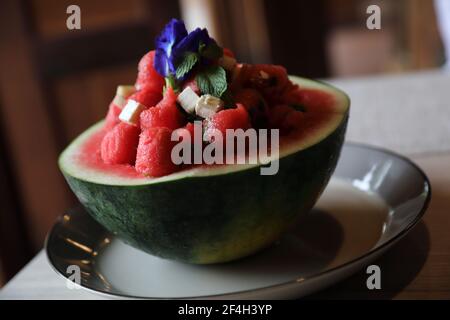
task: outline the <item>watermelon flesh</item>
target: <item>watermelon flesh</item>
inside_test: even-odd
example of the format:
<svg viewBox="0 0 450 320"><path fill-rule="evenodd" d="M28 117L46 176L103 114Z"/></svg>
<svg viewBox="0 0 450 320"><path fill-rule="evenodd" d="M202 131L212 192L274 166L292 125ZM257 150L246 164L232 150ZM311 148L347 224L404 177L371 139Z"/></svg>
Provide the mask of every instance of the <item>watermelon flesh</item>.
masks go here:
<svg viewBox="0 0 450 320"><path fill-rule="evenodd" d="M282 140L294 141L303 134L312 133L315 125L320 126L322 120L333 115L335 103L333 94L324 91L297 85L289 80L285 69L281 66L267 65L250 65L242 64L230 84L230 92L234 100L235 106L218 112L208 119L203 120L204 131L202 135L205 140L211 142L213 133L219 131L224 137L227 129L242 129L255 128L280 129ZM102 158L105 164L118 165L123 164L132 165L136 162L141 163L140 167L134 169L147 177L158 177L173 173L179 170L178 166L164 165L161 161L157 161L158 157L168 160L171 150L164 148L154 148L158 153L166 152L165 156L158 154L154 156L148 153L149 138L159 136L147 133L152 132L163 132L154 129L166 128L171 132L192 123L192 119L177 105L177 93L169 86L162 97L164 79L153 68L154 54L152 50L142 58L139 64L137 81L135 85L138 90L127 99L138 102L146 108L140 115L136 130L129 129L130 134L117 138L124 129L123 125L116 129L120 122L119 118L120 108L111 103L106 119L105 132L114 131L115 133L107 133L102 144ZM194 75L184 81L183 88L190 86L196 94L200 94ZM146 143L138 143L136 152L131 152L131 146L136 146L136 132L146 139ZM131 141L127 144L118 142L125 137L130 137ZM140 160L128 158L134 155L141 155ZM233 56L229 50L225 50L225 55ZM129 150L124 149L125 144ZM139 151L141 147L146 149ZM172 172L167 169L172 168Z"/></svg>
<svg viewBox="0 0 450 320"><path fill-rule="evenodd" d="M108 131L113 129L120 122L119 117L120 114L122 110L117 105L112 102L109 107L108 112L105 119L105 129Z"/></svg>
<svg viewBox="0 0 450 320"><path fill-rule="evenodd" d="M241 129L246 129L251 128L251 125L249 115L243 105L240 104L239 103L235 109L230 109L224 110L214 115L206 121L206 126L204 134L206 137L210 136L216 129L225 138L227 129L234 129L232 130Z"/></svg>
<svg viewBox="0 0 450 320"><path fill-rule="evenodd" d="M308 85L300 85L292 83L279 99L279 103L269 108L261 92L253 88L241 88L235 95L236 108L223 110L212 117L203 121L203 137L207 138L217 129L225 137L226 129L269 128L275 128L280 129L281 138L280 146L287 145L311 136L324 125L344 112L339 106L342 101L336 101L337 95L326 86ZM97 159L103 162L107 171L113 175L117 170L119 175L124 175L124 170L118 169L118 166L140 164L132 175L141 174L146 177L159 177L176 172L182 169L193 168L189 165L184 166L166 165L161 159L170 160L171 149L165 145L160 148L153 148L155 156L149 154L149 139L157 135L149 134L148 130L166 128L166 135L176 129L185 127L191 135L191 142L194 144L193 123L188 121L176 103L177 94L169 87L162 99L142 90L135 93L128 99L134 99L146 103L145 97L151 97L153 106L148 108L141 113L139 126L135 127L121 123L118 117L120 109L111 103L105 123L103 143L100 143L101 157ZM145 143L139 143L139 137L145 139ZM139 162L135 157L140 154ZM129 144L123 139L130 139ZM141 147L146 149L138 152Z"/></svg>
<svg viewBox="0 0 450 320"><path fill-rule="evenodd" d="M140 173L146 176L157 177L166 175L177 171L177 166L171 161L170 154L175 142L171 141L171 130L165 127L156 127L154 128L145 129L141 134L139 140L139 146L136 161L136 170Z"/></svg>
<svg viewBox="0 0 450 320"><path fill-rule="evenodd" d="M181 112L176 105L177 96L171 87L165 93L164 98L153 108L149 108L140 114L140 126L142 130L150 129L151 128L164 127L169 129L174 130L181 127L185 125L186 121Z"/></svg>
<svg viewBox="0 0 450 320"><path fill-rule="evenodd" d="M132 100L134 100L146 106L147 107L152 107L156 105L161 99L162 97L161 91L156 91L151 87L145 87L133 94L127 99Z"/></svg>
<svg viewBox="0 0 450 320"><path fill-rule="evenodd" d="M138 90L141 90L145 88L150 91L155 92L162 92L165 82L164 78L153 68L154 62L155 51L153 50L143 56L138 65L138 74L135 85Z"/></svg>
<svg viewBox="0 0 450 320"><path fill-rule="evenodd" d="M140 137L146 131L152 128L167 128L170 132L177 128L188 129L192 144L195 140L194 133L194 126L192 122L187 122L175 104L176 95L171 89L166 92L165 97L154 107L149 108L141 114L141 123L139 127L123 123L116 119L118 107L111 104L105 123L96 127L95 133L84 139L77 152L76 165L108 174L108 180L112 177L123 179L132 178L141 181L146 181L152 177L148 170L139 170L146 173L144 177L134 166L136 159ZM280 128L280 155L289 153L291 149L299 147L305 148L327 134L338 123L344 119L348 111L348 99L344 94L329 86L305 79L293 77L293 82L297 89L287 93L284 97L284 103L276 105L268 109L268 128ZM244 92L242 100L247 105L240 105L235 109L228 109L220 112L206 122L204 126L205 131L217 129L223 133L228 128L245 128L252 127L250 112L246 113L242 110L257 104L256 94L250 92L255 89L244 89L238 92ZM166 166L174 171L169 172L164 167L159 171L156 167L153 172L175 173L193 166ZM165 110L171 110L166 114L158 112L154 117L148 111ZM156 151L166 150L165 158L168 160L169 148L163 146ZM291 105L294 100L304 111L300 111ZM114 120L111 126L107 125L114 111ZM149 164L151 160L146 161L141 155L139 162ZM140 154L147 154L151 158L147 151ZM149 136L145 134L147 141ZM297 85L301 88L299 91Z"/></svg>
<svg viewBox="0 0 450 320"><path fill-rule="evenodd" d="M145 162L162 149L170 149L167 129L145 130L139 134L145 137L142 142L149 156L137 154L136 166L160 176L156 178L146 176L136 171L135 164L106 164L102 159L99 145L108 134L103 121L90 128L75 140L60 156L59 165L71 188L91 215L107 229L132 246L163 258L198 264L226 262L246 256L269 245L280 236L293 221L310 210L325 187L335 167L343 141L348 117L349 101L346 95L334 88L318 82L293 77L292 81L308 94L302 102L307 111L302 113L301 125L280 138L279 172L275 175L263 176L260 172L260 165L256 164L211 166L207 165L186 167L168 168L162 151L155 161ZM321 102L317 112L311 111L317 97ZM183 128L193 131L193 125L189 122ZM161 163L161 167L152 167L150 163ZM169 175L163 170L174 171ZM329 104L322 107L324 101Z"/></svg>
<svg viewBox="0 0 450 320"><path fill-rule="evenodd" d="M111 131L107 132L103 139L100 147L101 149L101 158L105 164L134 164L135 161L140 132L137 127L120 121Z"/></svg>

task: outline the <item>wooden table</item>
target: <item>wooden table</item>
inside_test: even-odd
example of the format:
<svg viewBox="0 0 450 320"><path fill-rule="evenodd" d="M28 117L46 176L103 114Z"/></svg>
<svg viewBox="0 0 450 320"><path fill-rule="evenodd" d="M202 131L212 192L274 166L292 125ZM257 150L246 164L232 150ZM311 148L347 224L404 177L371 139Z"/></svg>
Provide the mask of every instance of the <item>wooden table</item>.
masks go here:
<svg viewBox="0 0 450 320"><path fill-rule="evenodd" d="M368 275L363 271L332 287L308 297L321 299L348 298L374 299L381 298L411 299L450 299L450 74L437 71L423 73L341 80L333 80L335 84L347 91L352 99L352 107L350 123L347 136L348 140L362 142L385 147L410 156L426 173L431 181L433 194L430 206L423 220L404 238L376 262L382 270L382 289L369 291L365 284ZM52 270L46 259L45 255L43 250L0 291L0 299L104 299L103 297L81 290L68 290L65 281Z"/></svg>

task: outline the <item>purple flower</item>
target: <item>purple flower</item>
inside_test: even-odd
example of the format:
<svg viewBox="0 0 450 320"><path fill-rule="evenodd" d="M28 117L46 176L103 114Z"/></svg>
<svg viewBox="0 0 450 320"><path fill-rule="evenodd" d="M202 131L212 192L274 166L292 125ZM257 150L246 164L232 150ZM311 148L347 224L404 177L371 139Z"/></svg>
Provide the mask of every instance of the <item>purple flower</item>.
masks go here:
<svg viewBox="0 0 450 320"><path fill-rule="evenodd" d="M166 77L170 75L175 73L176 68L174 63L173 50L174 46L180 42L180 41L188 36L187 31L183 21L175 19L172 19L164 28L161 34L157 37L156 42L156 48L154 66L157 72Z"/></svg>
<svg viewBox="0 0 450 320"><path fill-rule="evenodd" d="M174 76L176 73L177 64L181 62L186 52L190 52L199 53L200 45L207 45L215 41L210 38L207 30L198 28L188 34L183 21L175 19L172 19L165 27L160 35L156 38L156 49L154 66L158 73L165 77ZM200 62L205 63L205 60Z"/></svg>
<svg viewBox="0 0 450 320"><path fill-rule="evenodd" d="M182 56L184 52L198 52L200 44L208 45L213 40L209 37L208 30L198 28L191 32L185 37L174 47L173 52L175 58Z"/></svg>

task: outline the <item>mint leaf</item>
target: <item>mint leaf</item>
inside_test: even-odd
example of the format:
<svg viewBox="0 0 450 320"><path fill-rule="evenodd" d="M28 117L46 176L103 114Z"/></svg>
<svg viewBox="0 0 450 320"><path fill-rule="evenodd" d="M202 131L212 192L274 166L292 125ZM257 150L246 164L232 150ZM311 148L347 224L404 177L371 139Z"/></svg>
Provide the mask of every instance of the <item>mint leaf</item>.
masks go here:
<svg viewBox="0 0 450 320"><path fill-rule="evenodd" d="M212 60L216 60L222 57L223 55L223 49L219 46L217 44L214 40L207 45L203 44L202 43L199 47L199 51L200 55L208 59Z"/></svg>
<svg viewBox="0 0 450 320"><path fill-rule="evenodd" d="M197 54L193 52L186 52L183 57L183 58L176 68L176 78L178 79L182 78L188 73L190 72L197 62L198 62L199 58Z"/></svg>
<svg viewBox="0 0 450 320"><path fill-rule="evenodd" d="M210 66L197 74L196 79L197 84L200 90L204 94L209 94L220 98L227 88L226 72L222 67L218 66Z"/></svg>

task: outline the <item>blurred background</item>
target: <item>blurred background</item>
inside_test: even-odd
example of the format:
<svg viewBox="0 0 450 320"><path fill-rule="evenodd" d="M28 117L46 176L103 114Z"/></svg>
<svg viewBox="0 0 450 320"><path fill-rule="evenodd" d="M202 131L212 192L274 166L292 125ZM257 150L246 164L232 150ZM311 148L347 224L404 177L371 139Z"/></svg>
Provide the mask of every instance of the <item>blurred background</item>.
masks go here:
<svg viewBox="0 0 450 320"><path fill-rule="evenodd" d="M290 73L314 78L349 77L388 73L397 73L439 68L445 64L445 31L442 27L447 21L440 11L450 0L387 0L383 1L339 0L296 1L280 0L84 0L72 1L56 0L1 0L0 5L0 286L17 272L42 246L47 232L57 217L76 203L56 165L58 155L72 139L90 125L104 116L118 84L134 83L137 63L142 55L154 47L154 38L171 17L184 18L189 29L199 26L206 26L219 43L232 49L240 60L251 63L273 63L285 65ZM68 30L66 26L67 6L75 4L81 8L81 30ZM366 29L367 7L376 3L381 9L381 30Z"/></svg>

